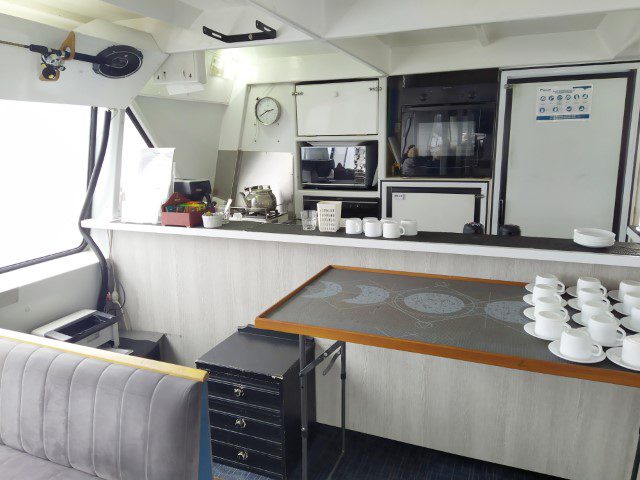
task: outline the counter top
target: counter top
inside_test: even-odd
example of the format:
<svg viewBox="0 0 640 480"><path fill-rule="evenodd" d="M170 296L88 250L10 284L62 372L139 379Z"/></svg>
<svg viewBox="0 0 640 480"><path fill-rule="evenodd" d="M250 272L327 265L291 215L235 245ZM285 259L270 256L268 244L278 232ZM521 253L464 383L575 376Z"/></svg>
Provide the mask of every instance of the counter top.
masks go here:
<svg viewBox="0 0 640 480"><path fill-rule="evenodd" d="M640 244L630 243L617 243L611 247L602 249L591 249L577 245L572 240L530 237L502 237L490 235L468 235L452 233L421 232L416 236L396 239L370 238L360 235L347 235L344 230L334 233L326 233L317 231L304 231L300 224L267 224L252 222L231 222L216 229L190 228L145 224L135 224L89 219L82 222L85 228L177 235L279 242L378 249L510 258L634 267L640 267Z"/></svg>

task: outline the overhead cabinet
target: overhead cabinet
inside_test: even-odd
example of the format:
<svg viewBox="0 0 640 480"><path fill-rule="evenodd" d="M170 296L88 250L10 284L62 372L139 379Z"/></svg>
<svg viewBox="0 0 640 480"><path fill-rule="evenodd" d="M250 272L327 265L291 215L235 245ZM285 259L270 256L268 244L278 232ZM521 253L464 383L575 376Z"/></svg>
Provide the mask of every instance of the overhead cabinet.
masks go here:
<svg viewBox="0 0 640 480"><path fill-rule="evenodd" d="M363 81L297 85L295 91L297 118L297 136L330 136L353 135L376 135L378 131L378 102L380 89L378 80Z"/></svg>

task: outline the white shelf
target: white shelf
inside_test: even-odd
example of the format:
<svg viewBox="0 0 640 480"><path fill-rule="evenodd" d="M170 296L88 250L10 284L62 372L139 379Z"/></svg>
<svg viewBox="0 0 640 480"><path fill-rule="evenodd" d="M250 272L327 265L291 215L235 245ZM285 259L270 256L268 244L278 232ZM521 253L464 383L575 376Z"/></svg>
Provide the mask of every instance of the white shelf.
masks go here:
<svg viewBox="0 0 640 480"><path fill-rule="evenodd" d="M145 224L132 224L89 219L82 222L83 228L174 235L277 242L297 244L304 244L403 251L506 258L602 265L632 267L640 267L640 256L599 253L533 249L495 246L467 245L452 243L437 243L420 241L369 239L363 236L341 237L305 235L222 229L187 228Z"/></svg>

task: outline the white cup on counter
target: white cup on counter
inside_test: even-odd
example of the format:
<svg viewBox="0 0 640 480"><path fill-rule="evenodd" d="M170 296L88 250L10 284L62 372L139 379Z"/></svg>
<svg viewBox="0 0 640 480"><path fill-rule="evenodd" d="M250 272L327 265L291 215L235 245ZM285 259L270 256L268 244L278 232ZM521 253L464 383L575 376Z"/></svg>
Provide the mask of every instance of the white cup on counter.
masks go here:
<svg viewBox="0 0 640 480"><path fill-rule="evenodd" d="M633 307L640 307L640 293L630 292L624 295L623 303L624 313L628 315L631 314Z"/></svg>
<svg viewBox="0 0 640 480"><path fill-rule="evenodd" d="M607 345L611 345L623 340L626 336L626 332L621 328L619 326L617 318L610 312L605 312L596 315L590 318L588 324L588 331L594 341L601 344Z"/></svg>
<svg viewBox="0 0 640 480"><path fill-rule="evenodd" d="M567 324L568 316L558 311L543 311L536 315L534 330L537 336L555 340L559 339L562 333L571 327Z"/></svg>
<svg viewBox="0 0 640 480"><path fill-rule="evenodd" d="M565 284L559 280L557 276L552 274L540 274L536 276L535 285L550 285L556 287L557 293L562 294L565 292Z"/></svg>
<svg viewBox="0 0 640 480"><path fill-rule="evenodd" d="M402 219L400 223L402 227L403 227L405 231L404 236L413 236L417 235L418 231L418 225L417 220L409 219Z"/></svg>
<svg viewBox="0 0 640 480"><path fill-rule="evenodd" d="M625 294L630 293L640 293L640 281L630 280L625 280L620 282L619 287L618 299L623 303Z"/></svg>
<svg viewBox="0 0 640 480"><path fill-rule="evenodd" d="M369 220L365 222L363 227L365 236L368 237L378 237L382 236L383 228L383 224L377 220Z"/></svg>
<svg viewBox="0 0 640 480"><path fill-rule="evenodd" d="M633 367L640 368L640 337L639 333L634 335L630 335L625 337L623 341L622 349L621 354L621 358L623 362Z"/></svg>
<svg viewBox="0 0 640 480"><path fill-rule="evenodd" d="M600 280L596 278L592 277L578 277L576 285L576 290L592 288L590 289L600 289L603 295L607 294L606 288L602 285Z"/></svg>
<svg viewBox="0 0 640 480"><path fill-rule="evenodd" d="M391 220L392 221L386 221L382 223L383 233L384 238L388 238L393 239L401 237L405 233L405 229L401 226L399 222Z"/></svg>
<svg viewBox="0 0 640 480"><path fill-rule="evenodd" d="M536 302L534 306L534 317L537 321L537 315L542 312L558 312L563 314L568 321L568 311L561 305L560 301L557 297L553 296L554 297L540 297Z"/></svg>
<svg viewBox="0 0 640 480"><path fill-rule="evenodd" d="M595 356L600 356L603 351L601 346L594 342L587 330L571 329L561 332L559 350L561 354L567 357L582 360L588 360Z"/></svg>
<svg viewBox="0 0 640 480"><path fill-rule="evenodd" d="M540 298L547 297L552 297L557 299L558 303L562 303L562 299L557 291L557 287L553 285L540 284L536 284L533 289L532 295L532 299L534 306Z"/></svg>
<svg viewBox="0 0 640 480"><path fill-rule="evenodd" d="M578 305L582 310L582 305L586 302L592 301L605 303L608 309L610 304L609 300L605 297L605 293L599 288L579 288L577 291L577 301Z"/></svg>
<svg viewBox="0 0 640 480"><path fill-rule="evenodd" d="M363 233L363 221L358 218L347 218L345 224L345 229L346 233L351 235L355 234L359 234Z"/></svg>
<svg viewBox="0 0 640 480"><path fill-rule="evenodd" d="M609 312L608 304L600 300L591 300L583 303L581 309L581 319L583 324L587 326L589 325L589 321L592 317L600 314Z"/></svg>

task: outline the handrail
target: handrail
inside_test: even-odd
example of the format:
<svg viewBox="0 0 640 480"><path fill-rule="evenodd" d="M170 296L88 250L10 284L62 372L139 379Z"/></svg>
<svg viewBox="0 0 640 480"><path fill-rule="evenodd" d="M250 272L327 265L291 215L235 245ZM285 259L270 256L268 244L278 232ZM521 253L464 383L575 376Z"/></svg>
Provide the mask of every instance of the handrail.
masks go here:
<svg viewBox="0 0 640 480"><path fill-rule="evenodd" d="M182 378L196 382L205 382L208 377L208 372L194 368L128 355L121 354L117 353L76 344L64 342L28 334L5 329L0 329L0 338L4 338L18 342L54 349L67 353L79 355L90 358L107 362L155 372L171 376Z"/></svg>

